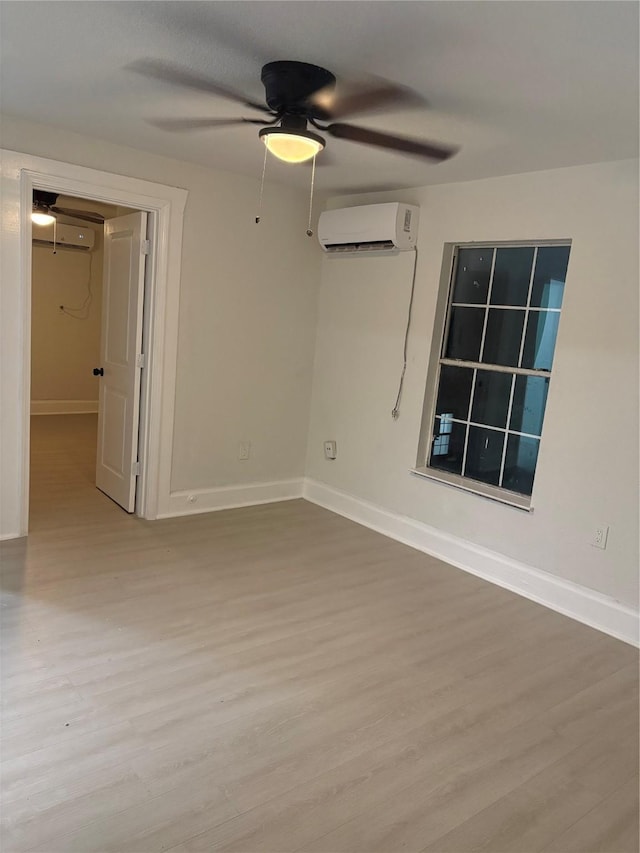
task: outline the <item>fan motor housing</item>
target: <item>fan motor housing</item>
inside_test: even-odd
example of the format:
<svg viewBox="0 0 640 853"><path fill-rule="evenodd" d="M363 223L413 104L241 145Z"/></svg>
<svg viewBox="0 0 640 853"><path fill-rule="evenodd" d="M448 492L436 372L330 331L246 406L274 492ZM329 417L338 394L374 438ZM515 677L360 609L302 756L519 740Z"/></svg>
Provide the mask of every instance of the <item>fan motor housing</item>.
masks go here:
<svg viewBox="0 0 640 853"><path fill-rule="evenodd" d="M326 114L321 107L310 104L307 100L309 96L321 89L335 86L336 78L332 73L319 66L296 61L275 61L262 66L261 79L265 87L265 97L268 108L277 113L298 113L317 118L324 118Z"/></svg>
<svg viewBox="0 0 640 853"><path fill-rule="evenodd" d="M59 194L47 191L33 189L33 202L44 207L50 207L56 204Z"/></svg>

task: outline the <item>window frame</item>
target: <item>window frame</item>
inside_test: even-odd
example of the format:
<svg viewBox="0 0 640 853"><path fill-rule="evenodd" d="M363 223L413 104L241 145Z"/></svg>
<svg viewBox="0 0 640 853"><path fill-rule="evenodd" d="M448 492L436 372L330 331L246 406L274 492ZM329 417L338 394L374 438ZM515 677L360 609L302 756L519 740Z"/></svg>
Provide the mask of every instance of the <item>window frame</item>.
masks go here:
<svg viewBox="0 0 640 853"><path fill-rule="evenodd" d="M533 511L533 490L530 496L472 479L471 477L453 473L429 466L441 369L443 365L481 369L485 367L484 363L445 358L444 353L451 316L450 308L456 276L459 249L494 249L490 280L491 285L497 250L503 248L515 248L534 247L531 275L533 281L538 248L564 246L572 248L571 238L550 240L493 241L445 243L438 292L425 392L416 464L410 473L530 512ZM550 380L554 369L546 370L506 366L488 363L489 370L511 374L544 377ZM530 306L532 288L530 280L527 304L518 309L526 312L520 345L522 353L526 331L526 321L530 310L542 310ZM503 465L508 434L514 433L526 436L531 434L509 430L507 420ZM487 321L485 317L481 342L485 340ZM515 386L513 381L510 396L510 412ZM531 436L542 442L542 430L539 436ZM561 314L562 308L554 309L555 313ZM486 300L489 306L490 290ZM491 428L482 423L482 428Z"/></svg>

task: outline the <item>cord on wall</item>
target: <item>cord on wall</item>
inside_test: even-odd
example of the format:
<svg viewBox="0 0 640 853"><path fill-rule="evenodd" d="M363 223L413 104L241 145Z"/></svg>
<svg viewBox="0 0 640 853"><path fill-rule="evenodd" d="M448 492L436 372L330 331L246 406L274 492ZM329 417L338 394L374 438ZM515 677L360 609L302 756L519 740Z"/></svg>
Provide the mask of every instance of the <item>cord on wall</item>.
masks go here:
<svg viewBox="0 0 640 853"><path fill-rule="evenodd" d="M93 252L89 252L89 266L87 284L87 294L84 301L81 306L75 307L68 307L60 304L60 310L68 316L78 320L86 320L89 316L93 298L92 287L92 276Z"/></svg>
<svg viewBox="0 0 640 853"><path fill-rule="evenodd" d="M418 255L417 245L414 250L415 254L409 303L403 350L403 366L401 372L397 396L391 414L394 420L398 419L400 412L400 404L407 365L408 340L412 316L412 310L414 298Z"/></svg>

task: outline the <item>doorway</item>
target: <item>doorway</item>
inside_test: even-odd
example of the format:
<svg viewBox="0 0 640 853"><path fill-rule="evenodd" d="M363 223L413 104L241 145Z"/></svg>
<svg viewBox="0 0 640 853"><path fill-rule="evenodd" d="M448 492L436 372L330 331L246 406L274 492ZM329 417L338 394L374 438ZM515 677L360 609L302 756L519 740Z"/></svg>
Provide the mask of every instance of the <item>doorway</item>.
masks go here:
<svg viewBox="0 0 640 853"><path fill-rule="evenodd" d="M183 189L13 151L2 149L0 153L0 194L4 227L0 233L2 281L0 323L0 402L2 437L0 444L0 540L27 535L29 513L30 433L31 231L32 192L36 189L149 212L150 252L149 256L148 329L145 345L146 362L141 385L141 408L144 413L139 438L141 470L138 480L136 514L148 520L171 514L171 471L178 333L178 314L184 211L188 193Z"/></svg>
<svg viewBox="0 0 640 853"><path fill-rule="evenodd" d="M147 213L88 199L35 190L32 197L37 220L32 223L31 329L31 453L30 524L47 522L47 516L69 505L74 513L88 505L100 506L100 499L87 490L97 488L127 512L135 511L139 426L145 264L148 250Z"/></svg>

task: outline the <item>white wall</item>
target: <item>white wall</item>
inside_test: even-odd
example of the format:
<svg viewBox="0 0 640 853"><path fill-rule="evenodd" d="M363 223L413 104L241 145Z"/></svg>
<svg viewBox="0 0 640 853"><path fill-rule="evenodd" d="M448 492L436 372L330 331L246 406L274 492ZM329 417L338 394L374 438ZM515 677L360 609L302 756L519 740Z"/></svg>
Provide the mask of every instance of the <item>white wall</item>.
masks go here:
<svg viewBox="0 0 640 853"><path fill-rule="evenodd" d="M98 382L91 372L99 363L101 277L95 252L82 252L60 249L54 255L51 247L34 245L32 251L32 327L31 350L31 402L52 401L97 401ZM93 297L88 313L84 311L72 316L61 311L59 305L75 307L81 306L86 298L89 277L91 281Z"/></svg>
<svg viewBox="0 0 640 853"><path fill-rule="evenodd" d="M189 191L185 215L180 310L180 324L172 480L172 490L215 488L221 486L298 478L303 475L309 407L320 254L316 241L305 236L308 199L301 193L274 184L266 187L262 224L254 224L262 162L256 142L256 179L215 171L3 115L1 144L8 149L184 188ZM252 441L252 459L238 462L238 441Z"/></svg>
<svg viewBox="0 0 640 853"><path fill-rule="evenodd" d="M99 365L100 353L103 247L103 226L58 215L58 221L91 229L95 235L95 244L91 252L66 249L59 246L54 254L52 245L32 244L31 389L32 411L64 411L63 402L72 401L92 402L97 412L99 382L92 374L92 368ZM109 218L117 215L116 207L60 196L57 201L57 206L78 209L93 210ZM85 311L64 313L60 309L60 305L70 308L82 306L87 298L89 278L92 296Z"/></svg>
<svg viewBox="0 0 640 853"><path fill-rule="evenodd" d="M446 533L600 592L634 607L638 602L638 252L637 161L624 161L380 194L331 199L332 208L394 199L421 205L417 282L407 376L399 421L390 418L402 362L402 346L413 258L411 254L379 258L323 258L307 468L308 476L391 511L420 521ZM533 497L532 514L407 473L415 464L437 292L444 242L526 240L572 238L573 244ZM603 522L611 526L607 550L597 550L588 544L596 526ZM324 439L338 440L338 459L328 462L321 453Z"/></svg>

